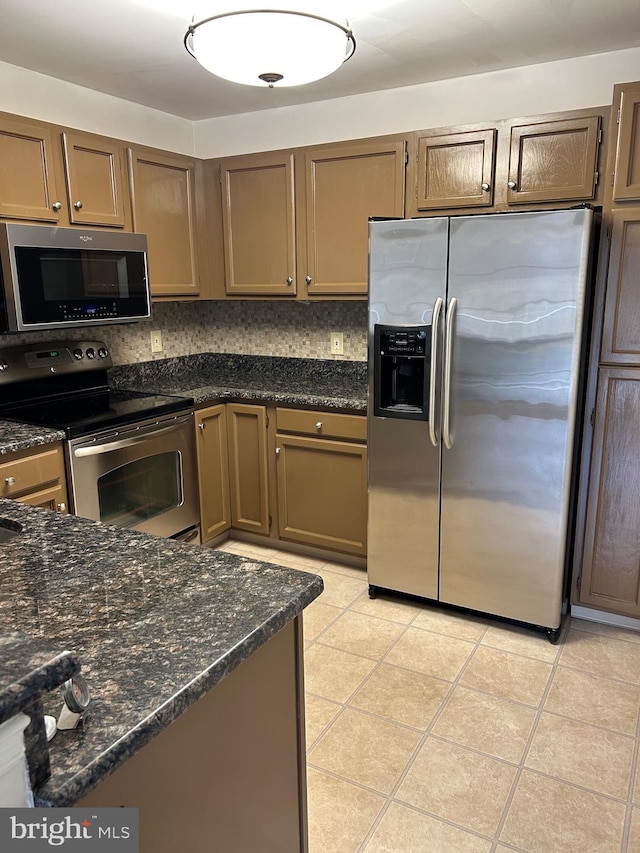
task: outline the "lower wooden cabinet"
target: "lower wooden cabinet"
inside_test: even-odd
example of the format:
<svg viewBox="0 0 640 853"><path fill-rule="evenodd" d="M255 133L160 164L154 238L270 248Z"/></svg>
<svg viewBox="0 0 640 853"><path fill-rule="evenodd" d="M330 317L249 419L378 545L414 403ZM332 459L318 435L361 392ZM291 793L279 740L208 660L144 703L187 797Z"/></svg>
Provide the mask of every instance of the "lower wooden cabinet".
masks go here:
<svg viewBox="0 0 640 853"><path fill-rule="evenodd" d="M366 422L364 417L329 413L277 409L276 470L278 502L278 528L281 539L362 556L366 554L367 474ZM285 429L295 430L301 434L286 434Z"/></svg>
<svg viewBox="0 0 640 853"><path fill-rule="evenodd" d="M640 617L640 452L638 448L638 424L640 420L640 368L600 368L586 520L586 533L578 597L579 604L633 617Z"/></svg>
<svg viewBox="0 0 640 853"><path fill-rule="evenodd" d="M66 513L68 506L64 457L61 443L54 443L43 448L31 449L15 452L1 457L0 470L0 497L13 499L36 506Z"/></svg>
<svg viewBox="0 0 640 853"><path fill-rule="evenodd" d="M267 458L267 412L265 406L249 404L227 404L227 417L231 506L231 523L233 528L260 534L268 535L270 528Z"/></svg>
<svg viewBox="0 0 640 853"><path fill-rule="evenodd" d="M231 527L226 405L216 405L197 411L195 415L202 541L205 542L223 533Z"/></svg>

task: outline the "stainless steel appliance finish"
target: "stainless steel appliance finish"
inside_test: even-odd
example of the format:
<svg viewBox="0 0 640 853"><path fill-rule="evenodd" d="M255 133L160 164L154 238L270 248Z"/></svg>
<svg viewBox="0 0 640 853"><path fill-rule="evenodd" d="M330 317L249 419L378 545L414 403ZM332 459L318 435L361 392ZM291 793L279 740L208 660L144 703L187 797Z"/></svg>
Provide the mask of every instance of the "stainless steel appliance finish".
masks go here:
<svg viewBox="0 0 640 853"><path fill-rule="evenodd" d="M375 221L370 224L369 338L370 400L368 419L369 489L368 579L372 588L396 590L542 627L554 637L560 625L572 506L574 440L581 415L578 410L593 212L586 209L398 221ZM423 327L431 342L424 355L424 368L428 373L426 420L419 420L419 406L404 387L416 371L411 337L386 337L387 351L374 345L381 328ZM387 411L374 412L382 373L389 383Z"/></svg>
<svg viewBox="0 0 640 853"><path fill-rule="evenodd" d="M75 514L119 526L124 526L163 536L199 541L199 514L193 400L188 398L109 389L106 370L113 364L105 342L91 340L65 340L0 348L0 417L63 430L67 437L65 448L70 507Z"/></svg>
<svg viewBox="0 0 640 853"><path fill-rule="evenodd" d="M141 423L115 430L110 430L72 440L67 445L67 453L70 497L75 514L115 525L133 528L167 538L191 528L196 535L199 522L196 455L194 437L194 416L190 413Z"/></svg>
<svg viewBox="0 0 640 853"><path fill-rule="evenodd" d="M150 317L150 297L147 267L147 235L116 231L83 229L0 222L0 332L32 331L129 322Z"/></svg>

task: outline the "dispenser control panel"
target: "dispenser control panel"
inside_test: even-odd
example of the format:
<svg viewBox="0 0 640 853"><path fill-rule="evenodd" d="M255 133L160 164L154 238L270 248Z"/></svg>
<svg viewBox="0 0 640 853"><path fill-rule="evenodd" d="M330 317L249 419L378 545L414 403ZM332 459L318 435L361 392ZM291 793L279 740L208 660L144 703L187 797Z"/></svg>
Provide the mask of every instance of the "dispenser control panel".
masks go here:
<svg viewBox="0 0 640 853"><path fill-rule="evenodd" d="M380 355L409 355L424 356L427 342L427 330L423 328L418 330L386 330L381 332L380 337Z"/></svg>

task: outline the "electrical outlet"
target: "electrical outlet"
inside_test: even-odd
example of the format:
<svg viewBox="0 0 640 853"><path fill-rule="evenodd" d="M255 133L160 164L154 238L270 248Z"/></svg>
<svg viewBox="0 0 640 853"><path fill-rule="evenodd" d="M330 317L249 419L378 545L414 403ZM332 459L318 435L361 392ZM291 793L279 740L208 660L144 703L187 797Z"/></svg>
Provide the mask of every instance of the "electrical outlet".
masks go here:
<svg viewBox="0 0 640 853"><path fill-rule="evenodd" d="M337 355L341 355L344 353L343 344L343 332L331 332L330 339L330 348L331 354Z"/></svg>
<svg viewBox="0 0 640 853"><path fill-rule="evenodd" d="M162 331L158 330L151 331L151 353L158 353L163 351Z"/></svg>

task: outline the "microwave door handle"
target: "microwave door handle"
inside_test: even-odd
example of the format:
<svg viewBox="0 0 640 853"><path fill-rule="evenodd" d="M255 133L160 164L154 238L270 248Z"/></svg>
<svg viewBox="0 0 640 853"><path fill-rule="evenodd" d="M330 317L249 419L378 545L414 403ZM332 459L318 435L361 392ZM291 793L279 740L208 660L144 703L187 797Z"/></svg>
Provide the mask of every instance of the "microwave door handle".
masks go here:
<svg viewBox="0 0 640 853"><path fill-rule="evenodd" d="M74 457L81 458L93 456L133 446L149 439L164 436L181 430L184 424L188 422L188 418L182 420L174 425L157 430L151 430L143 434L139 434L134 437L121 439L101 444L74 448L73 453Z"/></svg>
<svg viewBox="0 0 640 853"><path fill-rule="evenodd" d="M443 424L443 441L446 448L451 450L453 443L451 424L451 393L452 371L453 345L457 304L457 298L452 297L449 302L446 320L445 352L444 359L444 377Z"/></svg>
<svg viewBox="0 0 640 853"><path fill-rule="evenodd" d="M438 447L440 439L436 425L436 384L438 380L438 367L437 362L439 349L440 325L443 303L443 299L439 296L435 302L433 311L431 345L430 362L429 412L429 437L431 442L434 447Z"/></svg>

